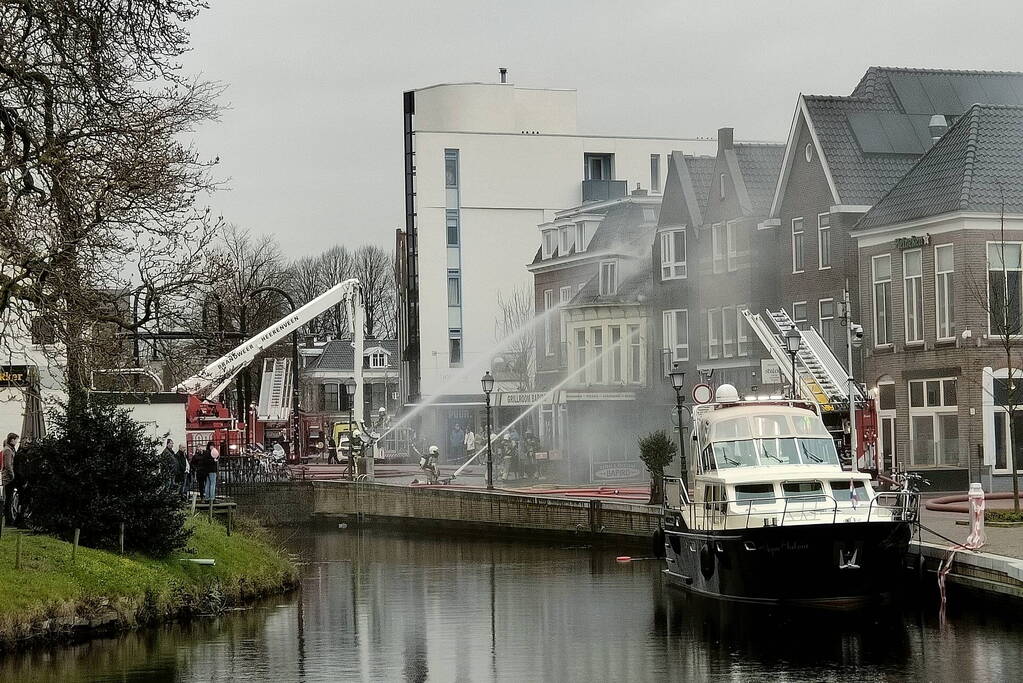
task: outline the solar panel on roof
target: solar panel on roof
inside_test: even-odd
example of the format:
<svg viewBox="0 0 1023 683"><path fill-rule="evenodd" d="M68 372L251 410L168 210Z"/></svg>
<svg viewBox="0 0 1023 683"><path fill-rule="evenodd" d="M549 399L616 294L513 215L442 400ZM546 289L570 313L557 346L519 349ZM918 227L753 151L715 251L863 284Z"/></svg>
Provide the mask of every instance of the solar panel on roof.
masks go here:
<svg viewBox="0 0 1023 683"><path fill-rule="evenodd" d="M985 91L987 98L984 103L991 104L1018 104L1023 103L1018 99L1009 77L998 77L986 76L981 82Z"/></svg>
<svg viewBox="0 0 1023 683"><path fill-rule="evenodd" d="M958 76L951 76L949 80L952 87L956 92L960 100L964 105L963 111L973 104L978 103L983 103L987 101L987 94L980 80L975 78L966 78Z"/></svg>
<svg viewBox="0 0 1023 683"><path fill-rule="evenodd" d="M966 109L951 85L948 74L920 74L919 79L931 102L935 107L930 113L962 112Z"/></svg>
<svg viewBox="0 0 1023 683"><path fill-rule="evenodd" d="M881 126L890 141L893 153L921 154L928 148L922 146L915 132L912 124L908 116L899 114L879 114L878 118Z"/></svg>
<svg viewBox="0 0 1023 683"><path fill-rule="evenodd" d="M930 130L930 115L914 115L906 117L913 129L918 141L924 150L929 149L933 143ZM951 120L948 125L951 125Z"/></svg>
<svg viewBox="0 0 1023 683"><path fill-rule="evenodd" d="M909 73L894 73L889 76L904 111L909 114L930 114L937 112L917 74Z"/></svg>
<svg viewBox="0 0 1023 683"><path fill-rule="evenodd" d="M875 112L852 112L847 115L847 119L863 152L870 153L889 153L893 151L892 146L880 123Z"/></svg>
<svg viewBox="0 0 1023 683"><path fill-rule="evenodd" d="M1014 100L1013 104L1019 105L1023 104L1023 79L1016 77L1008 77L1008 82L1012 88L1016 99Z"/></svg>

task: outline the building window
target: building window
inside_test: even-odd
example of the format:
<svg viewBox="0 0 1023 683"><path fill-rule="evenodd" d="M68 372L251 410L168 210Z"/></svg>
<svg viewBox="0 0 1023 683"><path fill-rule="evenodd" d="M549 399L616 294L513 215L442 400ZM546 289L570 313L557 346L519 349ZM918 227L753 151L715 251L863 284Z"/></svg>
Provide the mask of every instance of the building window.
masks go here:
<svg viewBox="0 0 1023 683"><path fill-rule="evenodd" d="M723 223L712 224L713 273L723 273L726 269L727 261L726 246L727 246Z"/></svg>
<svg viewBox="0 0 1023 683"><path fill-rule="evenodd" d="M457 209L446 209L446 216L447 240L447 246L456 247L460 244L459 225L459 213Z"/></svg>
<svg viewBox="0 0 1023 683"><path fill-rule="evenodd" d="M585 222L580 222L575 225L576 235L575 241L576 247L576 252L579 253L585 251L586 246L585 231Z"/></svg>
<svg viewBox="0 0 1023 683"><path fill-rule="evenodd" d="M661 155L657 154L652 154L650 157L650 187L652 192L658 193L661 191L660 178L660 161Z"/></svg>
<svg viewBox="0 0 1023 683"><path fill-rule="evenodd" d="M749 337L749 328L743 312L748 310L748 306L739 306L736 311L737 339L737 354L741 357L747 356L750 350Z"/></svg>
<svg viewBox="0 0 1023 683"><path fill-rule="evenodd" d="M872 257L873 301L874 327L874 346L885 346L891 343L890 335L891 331L891 254Z"/></svg>
<svg viewBox="0 0 1023 683"><path fill-rule="evenodd" d="M819 300L819 331L821 336L829 347L833 347L834 303L833 298Z"/></svg>
<svg viewBox="0 0 1023 683"><path fill-rule="evenodd" d="M447 280L448 290L448 306L461 306L460 291L460 274L458 270L448 270Z"/></svg>
<svg viewBox="0 0 1023 683"><path fill-rule="evenodd" d="M818 215L818 241L819 263L819 269L827 269L831 267L831 238L830 217L830 213L822 213Z"/></svg>
<svg viewBox="0 0 1023 683"><path fill-rule="evenodd" d="M720 357L721 353L721 309L708 310L708 355L709 359L716 359Z"/></svg>
<svg viewBox="0 0 1023 683"><path fill-rule="evenodd" d="M555 230L551 229L542 231L542 253L541 255L543 259L551 258L557 247L557 234Z"/></svg>
<svg viewBox="0 0 1023 683"><path fill-rule="evenodd" d="M726 226L727 268L729 272L735 271L738 266L738 258L737 231L738 227L735 222L729 222Z"/></svg>
<svg viewBox="0 0 1023 683"><path fill-rule="evenodd" d="M642 382L642 341L638 325L628 325L626 329L628 337L629 351L629 381L637 384Z"/></svg>
<svg viewBox="0 0 1023 683"><path fill-rule="evenodd" d="M910 413L910 452L911 464L916 466L939 465L959 465L957 382L956 378L921 379L908 381Z"/></svg>
<svg viewBox="0 0 1023 683"><path fill-rule="evenodd" d="M546 356L552 356L554 353L554 347L552 333L552 322L549 315L544 315L544 347ZM549 311L553 308L553 290L549 289L543 291L543 304L545 313Z"/></svg>
<svg viewBox="0 0 1023 683"><path fill-rule="evenodd" d="M599 280L599 295L604 296L610 296L616 294L617 290L617 261L603 261L600 263Z"/></svg>
<svg viewBox="0 0 1023 683"><path fill-rule="evenodd" d="M954 288L954 265L953 244L935 246L935 285L936 325L937 338L943 340L953 339L955 333Z"/></svg>
<svg viewBox="0 0 1023 683"><path fill-rule="evenodd" d="M807 320L807 301L801 301L792 303L792 320L798 329L803 330L808 329Z"/></svg>
<svg viewBox="0 0 1023 683"><path fill-rule="evenodd" d="M614 180L614 154L592 154L588 153L584 154L585 176L585 180Z"/></svg>
<svg viewBox="0 0 1023 683"><path fill-rule="evenodd" d="M621 326L609 326L610 333L611 353L611 381L614 383L622 383L623 358L624 350L622 347L621 330Z"/></svg>
<svg viewBox="0 0 1023 683"><path fill-rule="evenodd" d="M340 391L338 383L326 383L321 386L321 410L328 412L339 412L341 408L340 405Z"/></svg>
<svg viewBox="0 0 1023 683"><path fill-rule="evenodd" d="M461 329L449 329L449 365L454 366L462 365L462 334Z"/></svg>
<svg viewBox="0 0 1023 683"><path fill-rule="evenodd" d="M559 230L559 235L560 239L559 244L559 254L566 257L575 246L575 225L560 227Z"/></svg>
<svg viewBox="0 0 1023 683"><path fill-rule="evenodd" d="M566 317L563 313L561 316L560 340L560 363L561 367L568 367L568 351L567 353L568 338L566 321ZM565 286L560 288L559 297L562 308L570 302L572 297L572 286Z"/></svg>
<svg viewBox="0 0 1023 683"><path fill-rule="evenodd" d="M904 308L906 331L906 343L914 343L923 341L922 307L922 252L918 249L903 252L904 290Z"/></svg>
<svg viewBox="0 0 1023 683"><path fill-rule="evenodd" d="M723 199L725 197L726 189L726 174L722 173L719 176L719 197Z"/></svg>
<svg viewBox="0 0 1023 683"><path fill-rule="evenodd" d="M688 315L687 310L683 309L663 311L663 336L664 348L670 352L670 357L673 362L689 361L689 344ZM665 373L670 369L666 366Z"/></svg>
<svg viewBox="0 0 1023 683"><path fill-rule="evenodd" d="M804 272L804 239L803 218L793 218L791 224L792 246L792 273L800 273Z"/></svg>
<svg viewBox="0 0 1023 683"><path fill-rule="evenodd" d="M576 365L577 379L579 383L586 383L586 366L587 362L586 337L585 329L576 329Z"/></svg>
<svg viewBox="0 0 1023 683"><path fill-rule="evenodd" d="M987 246L988 254L988 288L989 334L1002 336L1007 335L1019 335L1021 331L1021 303L1020 298L1023 287L1023 263L1021 263L1021 243L989 242Z"/></svg>
<svg viewBox="0 0 1023 683"><path fill-rule="evenodd" d="M997 372L1002 377L993 377L992 397L994 406L994 469L998 472L1011 472L1012 468L1023 469L1023 463L1020 459L1023 455L1023 413L1019 410L1023 402L1023 384L1021 384L1019 372L1014 370L1009 378L1009 371L1003 369ZM1010 414L1012 415L1010 426Z"/></svg>
<svg viewBox="0 0 1023 683"><path fill-rule="evenodd" d="M812 143L807 143L804 148L804 157L807 162L811 162L813 158L813 153L814 151Z"/></svg>
<svg viewBox="0 0 1023 683"><path fill-rule="evenodd" d="M660 239L661 273L661 280L679 279L686 278L687 274L686 257L686 229L680 229L661 233Z"/></svg>
<svg viewBox="0 0 1023 683"><path fill-rule="evenodd" d="M723 357L730 358L736 355L736 329L737 321L735 307L722 308L723 343L722 347L723 353Z"/></svg>
<svg viewBox="0 0 1023 683"><path fill-rule="evenodd" d="M379 369L387 367L387 357L385 353L379 352L368 354L368 359L369 363L368 367L372 369Z"/></svg>
<svg viewBox="0 0 1023 683"><path fill-rule="evenodd" d="M457 149L445 149L445 187L451 189L459 187L459 176L458 155L459 153Z"/></svg>
<svg viewBox="0 0 1023 683"><path fill-rule="evenodd" d="M601 326L591 327L591 333L593 348L593 379L594 383L603 383L603 366L604 364L602 356L603 352L603 330Z"/></svg>

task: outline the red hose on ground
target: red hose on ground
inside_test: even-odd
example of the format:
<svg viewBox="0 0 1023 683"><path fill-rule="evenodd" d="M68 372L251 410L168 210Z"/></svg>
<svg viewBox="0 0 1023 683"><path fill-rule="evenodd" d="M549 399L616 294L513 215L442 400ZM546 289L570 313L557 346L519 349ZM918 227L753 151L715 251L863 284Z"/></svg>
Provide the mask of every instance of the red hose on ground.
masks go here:
<svg viewBox="0 0 1023 683"><path fill-rule="evenodd" d="M928 500L924 503L925 509L932 511L966 513L970 512L970 507L968 501L968 497L966 493L939 497ZM996 500L1012 500L1014 495L1010 492L1002 492L998 493L985 493L985 501ZM1023 493L1019 499L1023 500Z"/></svg>

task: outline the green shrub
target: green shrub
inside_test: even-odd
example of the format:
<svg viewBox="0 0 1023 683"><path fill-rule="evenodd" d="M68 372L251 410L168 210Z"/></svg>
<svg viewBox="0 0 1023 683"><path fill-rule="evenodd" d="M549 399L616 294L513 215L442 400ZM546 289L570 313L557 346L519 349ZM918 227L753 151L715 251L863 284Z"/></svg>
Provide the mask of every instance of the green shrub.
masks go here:
<svg viewBox="0 0 1023 683"><path fill-rule="evenodd" d="M1009 509L993 509L989 510L985 510L985 521L994 522L1023 522L1023 512L1019 512Z"/></svg>
<svg viewBox="0 0 1023 683"><path fill-rule="evenodd" d="M650 504L661 504L663 500L663 471L666 466L671 463L676 451L675 445L669 438L664 430L659 430L639 439L640 456L651 475L652 482Z"/></svg>
<svg viewBox="0 0 1023 683"><path fill-rule="evenodd" d="M70 540L76 527L81 530L80 544L94 548L113 549L118 548L120 524L125 523L125 549L160 557L184 546L189 536L184 528L185 514L170 472L158 453L157 443L145 436L143 428L131 418L126 410L95 402L79 407L64 409L53 416L51 434L25 446L19 451L17 462L18 474L27 482L25 501L30 512L29 523L33 529Z"/></svg>

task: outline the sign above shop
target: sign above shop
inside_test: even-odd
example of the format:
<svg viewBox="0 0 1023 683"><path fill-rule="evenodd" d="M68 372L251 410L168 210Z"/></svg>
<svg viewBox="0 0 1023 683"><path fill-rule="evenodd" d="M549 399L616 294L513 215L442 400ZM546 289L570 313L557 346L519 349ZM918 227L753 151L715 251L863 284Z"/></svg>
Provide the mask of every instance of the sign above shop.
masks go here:
<svg viewBox="0 0 1023 683"><path fill-rule="evenodd" d="M565 393L565 397L566 401L630 401L635 400L636 396L634 392L594 392L570 391Z"/></svg>
<svg viewBox="0 0 1023 683"><path fill-rule="evenodd" d="M28 387L30 383L29 372L29 366L23 365L4 365L0 367L0 387Z"/></svg>
<svg viewBox="0 0 1023 683"><path fill-rule="evenodd" d="M924 234L926 235L900 238L896 238L894 241L896 248L904 250L925 246L930 244L930 234Z"/></svg>

